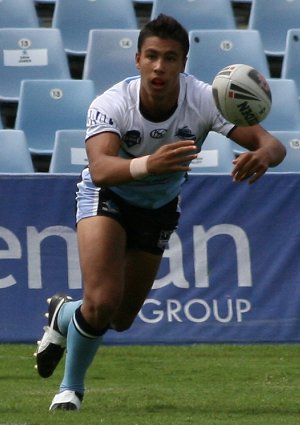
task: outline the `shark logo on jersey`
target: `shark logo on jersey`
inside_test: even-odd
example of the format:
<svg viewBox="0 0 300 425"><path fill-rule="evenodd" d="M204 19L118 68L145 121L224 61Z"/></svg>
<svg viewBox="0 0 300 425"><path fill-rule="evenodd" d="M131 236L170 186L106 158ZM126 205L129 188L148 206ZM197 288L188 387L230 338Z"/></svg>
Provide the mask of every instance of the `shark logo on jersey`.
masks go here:
<svg viewBox="0 0 300 425"><path fill-rule="evenodd" d="M196 137L192 132L190 128L186 126L185 126L182 128L178 129L176 136L182 140L192 140L196 139Z"/></svg>
<svg viewBox="0 0 300 425"><path fill-rule="evenodd" d="M142 140L140 132L136 130L130 130L124 135L123 140L125 144L126 144L128 148L141 144L141 140Z"/></svg>

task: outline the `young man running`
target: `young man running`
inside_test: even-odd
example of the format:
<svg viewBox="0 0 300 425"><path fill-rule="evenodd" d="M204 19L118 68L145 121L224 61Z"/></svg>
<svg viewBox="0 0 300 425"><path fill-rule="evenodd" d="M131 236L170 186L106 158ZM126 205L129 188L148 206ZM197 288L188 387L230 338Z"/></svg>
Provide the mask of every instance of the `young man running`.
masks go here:
<svg viewBox="0 0 300 425"><path fill-rule="evenodd" d="M121 333L130 327L143 304L154 282L164 250L172 233L177 226L180 214L179 195L191 162L197 155L208 132L212 130L223 134L249 150L234 161L232 173L233 180L239 182L246 180L252 183L258 180L270 166L274 166L281 162L285 155L285 150L281 143L259 125L245 128L239 128L228 122L221 116L214 104L211 86L183 73L189 48L188 33L177 21L167 16L162 15L146 24L140 33L135 62L141 76L126 79L112 87L93 101L88 112L86 143L89 166L82 172L82 181L78 184L77 199L77 228L79 252L83 283L83 300L74 301L63 295L52 296L49 308L49 323L37 351L37 366L39 374L44 377L50 377L67 347L64 375L58 392L50 405L50 409L79 410L83 397L85 375L100 345L102 336L109 328Z"/></svg>

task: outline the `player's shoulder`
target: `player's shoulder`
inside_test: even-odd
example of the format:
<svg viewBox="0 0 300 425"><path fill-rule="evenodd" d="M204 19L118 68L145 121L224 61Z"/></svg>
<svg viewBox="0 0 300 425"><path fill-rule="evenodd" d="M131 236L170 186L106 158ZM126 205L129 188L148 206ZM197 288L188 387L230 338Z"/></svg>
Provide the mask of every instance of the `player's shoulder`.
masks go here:
<svg viewBox="0 0 300 425"><path fill-rule="evenodd" d="M212 95L212 86L209 84L196 78L196 77L190 74L183 73L181 76L181 87L184 89L180 92L184 93L185 99L188 104L198 108L202 107L205 105L207 106L212 103L213 96Z"/></svg>
<svg viewBox="0 0 300 425"><path fill-rule="evenodd" d="M182 73L181 76L181 84L185 84L187 91L193 92L193 91L204 93L211 93L212 89L211 85L208 83L198 79L194 76L191 74L186 73Z"/></svg>
<svg viewBox="0 0 300 425"><path fill-rule="evenodd" d="M90 107L95 107L101 105L105 105L109 104L117 106L118 104L119 108L122 104L126 108L131 104L136 104L138 94L138 90L140 82L140 76L135 76L133 77L127 78L117 83L102 93L97 96L92 103Z"/></svg>

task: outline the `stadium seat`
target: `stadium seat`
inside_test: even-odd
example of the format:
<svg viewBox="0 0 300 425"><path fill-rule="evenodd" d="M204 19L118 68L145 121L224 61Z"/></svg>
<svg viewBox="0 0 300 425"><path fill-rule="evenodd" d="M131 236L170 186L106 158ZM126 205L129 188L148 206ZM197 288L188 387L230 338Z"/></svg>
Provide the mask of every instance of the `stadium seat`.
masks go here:
<svg viewBox="0 0 300 425"><path fill-rule="evenodd" d="M95 96L94 86L92 81L84 80L59 80L26 80L22 81L21 86L20 100L17 108L15 128L24 131L26 136L30 152L36 155L52 155L55 137L55 132L60 129L85 129L86 125L86 119L88 107Z"/></svg>
<svg viewBox="0 0 300 425"><path fill-rule="evenodd" d="M80 173L85 166L87 166L87 157L85 147L85 137L86 131L78 129L60 130L56 131L53 153L51 158L49 170L50 173Z"/></svg>
<svg viewBox="0 0 300 425"><path fill-rule="evenodd" d="M272 79L267 79L272 93L272 107L268 116L262 121L261 125L268 130L300 130L300 107L296 84L293 79L270 78Z"/></svg>
<svg viewBox="0 0 300 425"><path fill-rule="evenodd" d="M18 102L20 94L20 82L25 79L47 79L51 78L56 79L61 78L63 79L70 78L70 72L66 54L64 50L60 33L58 29L44 28L6 28L0 30L0 102Z"/></svg>
<svg viewBox="0 0 300 425"><path fill-rule="evenodd" d="M33 0L0 0L0 28L12 28L10 27L18 28L23 27L34 28L39 27L39 21L38 16Z"/></svg>
<svg viewBox="0 0 300 425"><path fill-rule="evenodd" d="M210 131L202 146L201 152L199 152L198 157L191 162L191 166L192 170L190 172L191 174L208 173L231 173L233 166L232 162L235 157L231 144L231 140L221 134Z"/></svg>
<svg viewBox="0 0 300 425"><path fill-rule="evenodd" d="M286 156L284 160L280 164L275 167L269 168L268 172L300 172L300 130L298 131L271 131L271 133L283 143L286 148Z"/></svg>
<svg viewBox="0 0 300 425"><path fill-rule="evenodd" d="M34 171L33 163L31 157L28 147L26 137L23 131L16 130L12 129L0 129L0 148L1 152L0 159L0 173L33 173Z"/></svg>
<svg viewBox="0 0 300 425"><path fill-rule="evenodd" d="M297 86L299 99L300 97L300 28L296 29L292 29L288 30L286 42L286 46L284 55L282 63L281 78L288 79L293 79Z"/></svg>
<svg viewBox="0 0 300 425"><path fill-rule="evenodd" d="M101 93L114 84L125 78L140 74L135 66L135 54L137 50L137 43L139 30L105 29L100 30L90 30L87 54L85 58L83 70L83 79L88 79L94 81L96 92Z"/></svg>
<svg viewBox="0 0 300 425"><path fill-rule="evenodd" d="M236 26L233 9L230 0L216 0L212 1L194 0L195 1L187 0L155 0L152 8L151 19L156 18L161 13L172 16L178 20L188 31L199 29L236 29Z"/></svg>
<svg viewBox="0 0 300 425"><path fill-rule="evenodd" d="M272 106L269 114L261 123L262 126L269 131L300 131L300 107L295 82L290 79L271 78L267 79L272 93ZM232 141L232 148L236 156L248 150Z"/></svg>
<svg viewBox="0 0 300 425"><path fill-rule="evenodd" d="M267 56L276 56L283 57L284 53L287 33L288 29L300 27L300 4L299 0L275 0L252 0L251 10L250 12L248 28L257 30L260 32L265 52Z"/></svg>
<svg viewBox="0 0 300 425"><path fill-rule="evenodd" d="M138 25L133 4L131 0L107 0L103 1L71 0L56 0L52 24L53 27L60 29L62 35L65 51L70 55L85 56L87 49L88 37L90 29L105 29L109 28L122 29L138 29ZM101 50L98 50L97 55L102 55Z"/></svg>
<svg viewBox="0 0 300 425"><path fill-rule="evenodd" d="M195 30L189 32L190 42L190 50L187 61L186 68L186 72L194 75L198 78L211 84L215 76L222 68L231 64L243 63L252 66L261 72L266 78L270 78L270 72L265 54L262 45L259 33L258 31L244 30Z"/></svg>
<svg viewBox="0 0 300 425"><path fill-rule="evenodd" d="M272 93L272 106L269 115L260 123L264 128L271 132L278 131L300 131L300 106L297 94L296 85L294 81L290 79L282 79L270 78L272 79L267 79ZM232 141L232 147L236 155L239 155L247 150Z"/></svg>

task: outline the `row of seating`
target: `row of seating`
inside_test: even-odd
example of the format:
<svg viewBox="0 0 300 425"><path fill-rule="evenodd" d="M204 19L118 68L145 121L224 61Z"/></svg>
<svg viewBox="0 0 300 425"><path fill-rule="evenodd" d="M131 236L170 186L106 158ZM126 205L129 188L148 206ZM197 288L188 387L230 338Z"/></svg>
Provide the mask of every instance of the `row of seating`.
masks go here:
<svg viewBox="0 0 300 425"><path fill-rule="evenodd" d="M55 0L54 5L54 12L51 27L60 29L65 47L68 54L85 55L87 48L88 34L90 29L117 28L138 29L138 23L133 0L106 0L104 5L103 1L72 0ZM288 1L284 0L252 0L248 25L248 29L258 30L262 38L264 49L267 55L283 56L287 30L298 27L300 18L299 0ZM208 1L198 0L153 0L150 18L154 18L160 13L165 13L174 16L189 30L202 29L237 29L236 21L231 0L212 0ZM39 22L34 0L2 0L0 4L0 27L39 27Z"/></svg>
<svg viewBox="0 0 300 425"><path fill-rule="evenodd" d="M72 130L56 130L54 148L51 159L49 173L79 174L84 167L87 166L87 158L84 146L85 130L78 129ZM232 162L235 157L245 150L241 148L236 152L236 144L224 136L210 131L198 156L191 164L191 174L218 173L230 174L233 166ZM0 130L0 143L1 147L0 166L0 173L35 173L34 167L28 146L25 133L21 130L7 129L5 130ZM285 146L287 151L287 155L284 161L279 165L273 168L270 168L268 172L300 172L300 130L296 131L271 131L273 135L282 141Z"/></svg>
<svg viewBox="0 0 300 425"><path fill-rule="evenodd" d="M93 97L121 79L137 73L134 63L134 57L139 29L135 27L131 29L88 30L89 37L86 50L78 51L67 50L60 27L54 28L16 28L0 29L0 50L3 50L3 65L0 58L0 85L4 80L6 91L16 84L16 94L10 97L6 92L0 99L1 103L18 102L15 131L23 131L30 155L47 155L51 161L55 158L56 134L60 131L70 131L75 128L79 131L84 131L86 110ZM287 73L277 80L271 78L260 33L256 30L239 30L234 28L214 30L190 30L191 49L186 70L200 78L210 82L218 71L229 63L248 63L256 67L268 78L273 95L273 106L272 111L263 124L270 131L291 129L300 130L300 113L296 85L299 75L299 53L295 53L294 76L289 78L287 62L288 50L286 45L283 70ZM67 56L76 54L84 56L84 69L82 79L72 81ZM299 50L300 29L289 31L293 53ZM2 44L6 30L12 37L13 45ZM198 4L198 0L189 1L181 0L181 4ZM56 41L56 46L51 50L46 41ZM155 7L159 4L158 0L153 2L152 13L155 17ZM0 13L2 4L13 0L3 0L0 4ZM177 0L171 0L173 9ZM75 1L71 5L79 4L82 0ZM213 3L216 8L217 0L205 3ZM99 2L83 0L90 4ZM85 87L79 85L83 82L87 83ZM71 28L74 35L74 21ZM122 3L118 0L118 10ZM57 7L61 0L56 0ZM81 17L85 16L81 9ZM4 71L1 77L1 67ZM112 7L113 1L109 0ZM165 1L166 5L171 2ZM57 57L59 51L61 56Z"/></svg>
<svg viewBox="0 0 300 425"><path fill-rule="evenodd" d="M87 111L90 104L96 95L94 85L91 80L65 80L61 79L51 80L23 80L21 84L20 100L17 109L15 124L14 128L25 132L29 148L32 155L45 155L51 157L52 153L56 131L62 129L85 129ZM300 105L294 81L289 79L267 79L270 86L273 98L272 110L261 124L268 130L289 130L300 131Z"/></svg>
<svg viewBox="0 0 300 425"><path fill-rule="evenodd" d="M192 162L192 174L211 173L225 173L230 174L232 170L232 162L235 157L246 150L242 148L224 136L217 133L210 132L204 143L201 151L198 155L198 158ZM296 131L286 130L288 131L271 131L270 133L280 140L286 148L287 155L282 163L275 167L269 168L268 173L295 172L300 172L300 130Z"/></svg>
<svg viewBox="0 0 300 425"><path fill-rule="evenodd" d="M268 56L284 56L287 32L290 29L299 27L300 15L300 0L251 0L251 4L247 29L252 30L258 30L260 34L265 54ZM184 24L188 30L203 29L207 28L216 29L235 29L236 25L231 2L225 0L205 2L198 0L191 1L185 0L154 0L151 17L152 18L156 17L159 13L166 13L174 16ZM211 12L214 8L214 13Z"/></svg>
<svg viewBox="0 0 300 425"><path fill-rule="evenodd" d="M0 57L0 102L18 102L20 94L20 82L25 79L67 79L71 78L69 66L63 46L59 29L34 28L0 29L0 51L4 53ZM263 73L265 77L270 78L270 74L267 61L263 50L259 32L255 30L196 30L189 33L191 45L188 57L186 71L207 82L211 82L218 71L229 64L236 63L246 63L253 66ZM134 58L139 30L119 29L91 30L89 34L88 51L85 58L82 79L94 81L96 92L100 93L119 80L138 73L135 67ZM283 71L281 77L287 79L291 78L295 80L300 94L300 28L288 31L286 50L283 62Z"/></svg>
<svg viewBox="0 0 300 425"><path fill-rule="evenodd" d="M87 161L86 152L84 146L85 130L79 129L73 130L59 130L55 132L54 150L51 159L49 173L66 173L79 174L83 168L87 165ZM21 130L9 129L0 129L0 144L1 148L0 165L0 173L35 173L35 168L27 141L25 132Z"/></svg>
<svg viewBox="0 0 300 425"><path fill-rule="evenodd" d="M272 77L267 57L264 50L261 36L259 30L196 30L190 32L190 50L187 62L186 71L194 75L199 78L211 83L214 77L218 71L229 64L236 63L246 63L256 68L267 78ZM300 96L300 20L299 27L288 30L286 38L281 72L280 77L286 79L293 79L297 87L299 98ZM300 0L299 1L299 12L300 10Z"/></svg>
<svg viewBox="0 0 300 425"><path fill-rule="evenodd" d="M178 0L166 2L159 0L121 0L117 2L122 10L116 9L110 9L116 5L115 1L93 0L78 0L74 1L56 0L1 0L0 11L0 25L6 27L24 27L29 26L36 27L44 24L41 15L41 10L48 10L50 25L56 26L58 24L64 26L80 18L79 24L86 25L90 22L93 23L97 18L96 27L90 26L90 29L105 27L112 28L109 26L102 26L108 23L114 25L114 20L119 19L124 5L128 8L125 11L124 22L120 21L120 27L129 23L134 26L136 21L132 19L133 13L138 16L139 10L139 6L147 5L148 18L155 16L156 9L167 8L169 15L170 4L180 8L184 7L187 18L197 9L203 9L204 14L208 13L205 26L217 23L218 26L223 24L227 18L220 17L220 11L217 12L218 18L212 16L215 11L209 4L205 5L201 0ZM239 0L222 0L221 7L225 4L224 9L230 20L228 21L234 28L235 24L234 7L227 6L242 2ZM111 10L115 12L111 23L107 20L111 17ZM40 5L51 6L50 8L41 9ZM250 3L252 0L244 0L243 3ZM189 20L186 24L190 25Z"/></svg>
<svg viewBox="0 0 300 425"><path fill-rule="evenodd" d="M58 1L56 0L34 0L37 4L41 3L50 4L54 4ZM156 0L132 0L134 4L135 3L141 3L154 4L152 3ZM252 3L252 0L230 0L234 3ZM189 0L192 1L194 0ZM94 0L90 0L92 1Z"/></svg>

